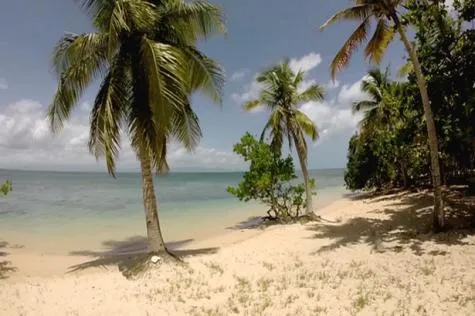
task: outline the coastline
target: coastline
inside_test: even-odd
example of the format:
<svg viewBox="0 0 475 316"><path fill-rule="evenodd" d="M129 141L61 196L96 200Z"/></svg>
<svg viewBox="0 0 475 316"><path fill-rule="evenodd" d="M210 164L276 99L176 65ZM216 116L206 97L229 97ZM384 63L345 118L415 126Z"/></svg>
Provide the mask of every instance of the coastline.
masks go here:
<svg viewBox="0 0 475 316"><path fill-rule="evenodd" d="M71 246L70 242L61 240L61 236L51 236L47 238L47 243L52 245L44 246L45 240L35 240L35 236L27 234L14 234L3 231L1 237L0 242L9 243L4 247L8 254L8 260L15 271L10 271L8 282L17 282L33 277L41 277L46 278L67 276L73 266L96 259L102 256L118 256L146 252L146 236L140 235L128 236L118 240L110 235L102 235L95 233L75 241L77 247ZM209 227L211 231L204 231L200 234L196 234L191 238L166 240L167 247L172 251L187 255L195 249L221 249L253 238L273 227L265 227L256 225L265 214L265 207L258 204L247 208L244 204L241 217L235 216L230 220L213 222ZM346 199L342 196L337 200L333 197L317 203L317 213L322 212L340 199ZM61 244L66 242L66 246Z"/></svg>
<svg viewBox="0 0 475 316"><path fill-rule="evenodd" d="M21 277L13 273L0 282L0 295L5 303L0 308L0 314L29 314L74 313L93 315L113 314L118 315L142 315L151 314L172 315L285 314L313 315L317 314L346 315L390 314L471 315L475 310L475 236L471 234L456 234L434 235L416 230L430 220L431 197L423 193L403 193L370 198L344 197L320 210L322 221L304 224L276 225L260 229L239 229L218 237L178 244L174 251L191 254L184 257L185 265L170 265L166 263L131 280L126 279L115 263L106 267L92 255L64 256L23 257L31 268L49 265L50 272L58 268L59 261L66 267L88 262L73 273L39 274ZM21 249L7 249L7 260L17 264Z"/></svg>

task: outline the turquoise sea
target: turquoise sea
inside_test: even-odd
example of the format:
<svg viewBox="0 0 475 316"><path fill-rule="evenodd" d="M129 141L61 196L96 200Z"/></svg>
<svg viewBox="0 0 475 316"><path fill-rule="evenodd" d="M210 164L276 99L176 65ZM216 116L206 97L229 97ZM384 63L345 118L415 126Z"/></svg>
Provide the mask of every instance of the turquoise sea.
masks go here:
<svg viewBox="0 0 475 316"><path fill-rule="evenodd" d="M7 197L0 197L0 238L20 244L25 244L40 251L51 253L69 251L80 245L97 246L104 240L126 238L145 234L145 228L140 173L119 173L115 179L104 173L24 171L0 170L0 181L10 179L13 183L13 190ZM242 176L242 172L177 173L156 177L156 191L159 202L159 211L165 239L170 240L180 240L192 238L205 238L221 234L238 222L253 216L265 215L266 207L255 203L242 203L226 192L226 186L237 184ZM317 195L315 199L316 210L343 196L343 169L311 170L311 175L317 180Z"/></svg>

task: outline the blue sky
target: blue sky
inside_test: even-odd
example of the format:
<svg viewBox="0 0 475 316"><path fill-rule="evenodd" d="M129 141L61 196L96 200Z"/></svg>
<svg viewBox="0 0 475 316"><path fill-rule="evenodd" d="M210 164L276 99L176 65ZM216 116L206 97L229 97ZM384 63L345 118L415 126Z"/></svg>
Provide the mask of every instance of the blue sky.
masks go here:
<svg viewBox="0 0 475 316"><path fill-rule="evenodd" d="M359 83L369 67L361 53L355 54L349 67L338 75L336 84L331 84L328 65L355 26L352 22L333 25L322 33L317 28L334 12L349 5L350 1L301 0L297 1L279 0L215 0L214 3L221 5L226 15L228 34L200 44L202 50L223 65L228 77L222 107L217 106L198 96L194 98L194 106L199 116L205 137L192 156L174 144L170 150L170 164L176 170L193 170L210 169L231 170L242 169L243 164L232 152L232 146L246 130L259 135L268 114L264 111L253 113L244 113L240 104L258 90L253 78L260 69L273 64L285 57L292 59L294 66L308 69L307 83L315 81L327 87L326 100L321 103L303 105L302 109L319 125L321 139L315 144L309 144L309 168L345 167L348 139L357 127L357 119L351 115L349 106L351 102L364 96L359 89ZM96 92L94 88L88 90L69 124L62 133L53 138L47 129L44 119L45 110L51 99L55 89L56 81L50 70L50 55L57 40L66 32L82 33L92 31L88 18L73 0L16 0L3 2L0 18L0 168L71 170L103 170L103 162L97 162L88 153L85 145L87 140L87 109ZM394 72L403 63L404 51L397 38L387 52L383 66L390 65ZM119 165L122 170L136 169L135 157L125 142Z"/></svg>

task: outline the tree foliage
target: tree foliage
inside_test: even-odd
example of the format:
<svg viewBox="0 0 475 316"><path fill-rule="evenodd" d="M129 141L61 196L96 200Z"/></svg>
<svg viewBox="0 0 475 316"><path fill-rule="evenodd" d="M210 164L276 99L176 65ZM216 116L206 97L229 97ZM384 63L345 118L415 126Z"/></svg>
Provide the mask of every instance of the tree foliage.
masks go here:
<svg viewBox="0 0 475 316"><path fill-rule="evenodd" d="M201 137L201 131L197 117L190 105L190 94L198 90L211 97L213 101L220 102L224 76L220 66L196 48L198 40L224 31L223 17L219 8L205 1L187 2L180 0L117 0L111 1L89 0L77 0L89 14L96 33L66 34L58 43L53 54L52 65L58 77L58 88L49 109L49 118L52 130L57 131L69 117L87 87L95 80L102 81L92 107L90 118L91 124L89 142L90 151L97 157L104 157L110 174L115 174L115 161L119 153L122 133L128 135L135 153L148 156L155 170L166 171L168 167L166 157L168 141L175 140L191 151Z"/></svg>
<svg viewBox="0 0 475 316"><path fill-rule="evenodd" d="M242 201L256 200L269 206L268 213L269 217L284 222L289 222L299 217L302 209L305 208L305 201L303 197L305 190L303 185L294 185L291 181L297 178L295 174L294 165L291 157L283 158L279 153L272 150L271 146L261 141L256 140L251 134L247 133L241 139L239 143L235 144L233 148L234 152L242 156L245 161L249 163L249 170L244 173L242 181L235 187L228 187L227 191ZM314 186L314 181L311 181L311 185Z"/></svg>
<svg viewBox="0 0 475 316"><path fill-rule="evenodd" d="M4 195L6 195L10 192L12 191L12 185L11 181L7 180L0 186L0 193Z"/></svg>
<svg viewBox="0 0 475 316"><path fill-rule="evenodd" d="M439 138L442 176L445 183L452 182L451 177L458 173L464 173L475 168L475 75L475 30L473 26L474 15L469 13L475 8L473 0L466 0L454 2L455 12L449 13L439 2L433 1L424 4L418 3L412 3L407 19L416 26L417 51L421 59L421 66L427 78L429 93L432 103ZM414 74L410 73L408 80L412 85L415 81ZM414 98L415 104L420 103L420 99Z"/></svg>
<svg viewBox="0 0 475 316"><path fill-rule="evenodd" d="M445 184L464 184L475 168L475 56L475 30L468 22L473 21L467 19L473 1L455 1L456 13L449 14L443 5L434 1L423 4L419 2L409 3L406 20L416 26L416 46L422 69L426 77L439 140L442 179ZM363 119L359 131L351 140L349 145L347 170L345 176L347 188L354 189L394 187L425 186L430 183L430 168L428 148L420 96L418 92L416 78L411 67L405 66L409 70L407 81L394 83L387 75L385 79L372 70L361 87L372 97L353 106L356 111L363 111Z"/></svg>

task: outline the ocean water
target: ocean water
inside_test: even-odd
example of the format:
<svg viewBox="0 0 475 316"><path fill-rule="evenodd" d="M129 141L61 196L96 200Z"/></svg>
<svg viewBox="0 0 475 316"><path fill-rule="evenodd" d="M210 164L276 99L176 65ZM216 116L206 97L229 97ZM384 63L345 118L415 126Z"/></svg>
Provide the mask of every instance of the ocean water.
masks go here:
<svg viewBox="0 0 475 316"><path fill-rule="evenodd" d="M27 246L31 249L51 253L71 251L79 247L97 249L105 240L121 240L135 236L145 236L145 227L140 174L134 173L119 173L115 179L104 173L22 171L0 170L0 182L9 179L13 182L13 190L7 197L0 197L0 239ZM231 228L238 222L253 216L265 215L266 207L257 203L242 203L225 191L227 186L238 184L243 174L239 172L229 172L209 173L172 173L155 178L156 192L159 202L159 213L164 236L168 240L180 240L211 237L222 233ZM337 199L344 193L342 169L311 171L311 176L317 180L317 195L314 202L317 210Z"/></svg>

